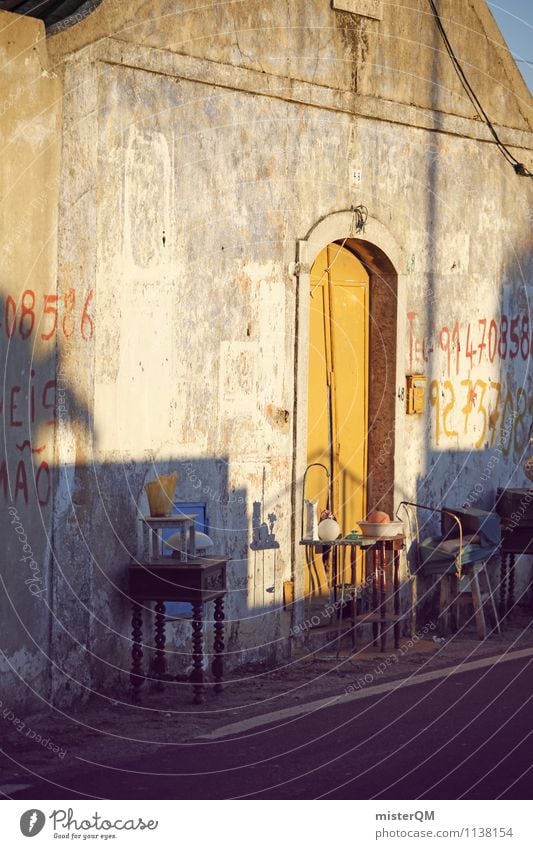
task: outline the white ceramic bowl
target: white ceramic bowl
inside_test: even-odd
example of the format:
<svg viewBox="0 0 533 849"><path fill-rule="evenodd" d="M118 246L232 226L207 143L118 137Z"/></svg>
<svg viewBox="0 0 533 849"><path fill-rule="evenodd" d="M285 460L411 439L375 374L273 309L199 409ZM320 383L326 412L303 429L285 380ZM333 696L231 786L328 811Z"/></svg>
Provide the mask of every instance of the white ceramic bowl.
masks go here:
<svg viewBox="0 0 533 849"><path fill-rule="evenodd" d="M378 538L390 538L404 533L404 529L403 522L375 523L363 521L359 521L358 524L361 529L363 536Z"/></svg>
<svg viewBox="0 0 533 849"><path fill-rule="evenodd" d="M213 546L214 544L210 537L204 533L196 531L195 536L195 548L196 552L205 550ZM182 538L181 533L178 532L170 536L165 542L165 544L174 550L180 552L182 551Z"/></svg>

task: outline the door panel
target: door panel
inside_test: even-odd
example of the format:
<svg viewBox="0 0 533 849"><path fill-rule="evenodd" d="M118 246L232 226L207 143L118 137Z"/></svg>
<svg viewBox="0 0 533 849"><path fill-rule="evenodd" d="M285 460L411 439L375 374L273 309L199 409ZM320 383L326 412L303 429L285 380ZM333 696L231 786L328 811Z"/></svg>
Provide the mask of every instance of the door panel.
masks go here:
<svg viewBox="0 0 533 849"><path fill-rule="evenodd" d="M320 253L311 270L310 332L308 402L308 463L322 462L332 471L333 510L340 524L343 535L347 534L366 513L368 331L369 295L368 275L361 263L351 252L337 244L331 244ZM326 479L320 469L309 473L306 497L319 500L319 511L326 506Z"/></svg>

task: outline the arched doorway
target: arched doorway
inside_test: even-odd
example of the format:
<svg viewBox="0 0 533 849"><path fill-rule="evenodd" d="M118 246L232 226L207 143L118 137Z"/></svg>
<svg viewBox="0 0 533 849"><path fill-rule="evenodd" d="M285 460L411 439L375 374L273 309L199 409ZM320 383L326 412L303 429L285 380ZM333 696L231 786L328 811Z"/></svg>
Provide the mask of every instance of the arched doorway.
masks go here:
<svg viewBox="0 0 533 849"><path fill-rule="evenodd" d="M401 479L395 473L402 450L405 407L403 388L405 381L405 278L399 276L396 269L407 265L405 256L386 227L369 216L364 233L354 235L352 211L345 210L326 217L315 225L304 240L299 241L295 275L298 285L294 492L295 540L299 540L303 507L303 476L309 462L322 462L334 471L333 506L344 535L372 509L383 509L392 514L402 492ZM306 612L297 605L314 589L322 599L327 589L326 575L319 570L310 585L309 567L305 545L295 548L294 589L296 604L292 615L296 622ZM337 360L344 344L344 361L335 377L333 403L326 376L328 356L335 357L335 339L328 339L332 320L340 341ZM325 478L312 480L308 477L305 498L320 497L322 506L325 499ZM336 255L341 263L318 282ZM326 424L332 414L328 439L324 436ZM339 380L344 398L338 398ZM348 444L343 448L343 435Z"/></svg>
<svg viewBox="0 0 533 849"><path fill-rule="evenodd" d="M331 471L330 506L345 532L350 531L366 512L368 394L368 353L369 275L356 255L341 244L332 243L323 249L313 263L310 276L307 453L307 464L321 463ZM309 476L309 498L319 500L320 507L326 506L324 477L318 468Z"/></svg>

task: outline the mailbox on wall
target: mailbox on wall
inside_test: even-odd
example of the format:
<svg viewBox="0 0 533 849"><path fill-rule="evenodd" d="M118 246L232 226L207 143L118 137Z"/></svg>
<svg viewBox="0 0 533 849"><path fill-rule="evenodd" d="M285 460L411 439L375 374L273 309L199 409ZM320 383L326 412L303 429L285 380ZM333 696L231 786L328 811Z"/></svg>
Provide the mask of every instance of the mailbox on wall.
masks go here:
<svg viewBox="0 0 533 849"><path fill-rule="evenodd" d="M427 379L425 375L420 374L406 375L406 411L407 415L422 414L425 410L425 398Z"/></svg>

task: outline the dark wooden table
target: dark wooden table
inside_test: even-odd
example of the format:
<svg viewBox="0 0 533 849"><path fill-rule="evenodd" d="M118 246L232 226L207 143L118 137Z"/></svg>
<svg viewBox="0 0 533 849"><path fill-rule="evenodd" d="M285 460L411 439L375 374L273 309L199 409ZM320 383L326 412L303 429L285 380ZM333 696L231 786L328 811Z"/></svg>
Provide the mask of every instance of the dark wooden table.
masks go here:
<svg viewBox="0 0 533 849"><path fill-rule="evenodd" d="M166 673L165 652L165 602L173 601L190 603L192 607L192 654L193 668L190 678L192 684L194 704L203 704L205 691L203 665L204 655L203 618L204 606L207 602L214 601L214 655L212 671L215 682L214 691L222 691L224 640L224 598L226 594L226 559L219 556L199 557L183 562L169 556L146 562L129 564L129 594L132 601L132 662L130 678L135 702L140 702L140 691L145 678L142 668L142 652L143 606L155 601L155 675L161 683Z"/></svg>

